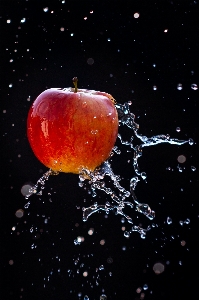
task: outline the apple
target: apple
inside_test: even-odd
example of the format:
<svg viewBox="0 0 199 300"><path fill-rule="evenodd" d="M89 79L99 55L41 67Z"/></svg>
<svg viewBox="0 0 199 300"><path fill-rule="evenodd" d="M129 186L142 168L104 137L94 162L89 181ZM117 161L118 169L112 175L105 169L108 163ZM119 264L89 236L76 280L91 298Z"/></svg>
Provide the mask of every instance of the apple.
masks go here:
<svg viewBox="0 0 199 300"><path fill-rule="evenodd" d="M30 145L36 157L47 167L55 171L78 174L85 168L92 171L108 158L117 138L118 130L118 115L114 103L114 98L108 93L84 89L77 89L77 78L73 78L74 88L51 88L46 90L39 95L33 103L28 113L27 126L27 134Z"/></svg>

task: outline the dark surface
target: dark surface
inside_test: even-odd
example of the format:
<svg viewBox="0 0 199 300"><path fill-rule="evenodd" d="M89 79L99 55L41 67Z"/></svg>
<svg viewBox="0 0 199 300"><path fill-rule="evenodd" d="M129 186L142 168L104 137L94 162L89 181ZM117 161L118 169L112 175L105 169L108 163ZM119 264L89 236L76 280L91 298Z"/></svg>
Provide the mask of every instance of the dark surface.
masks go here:
<svg viewBox="0 0 199 300"><path fill-rule="evenodd" d="M1 209L1 299L60 299L84 299L85 295L97 300L104 293L108 299L139 299L144 296L135 291L147 283L148 289L143 291L146 299L192 299L198 296L198 252L198 167L198 127L199 91L191 89L191 84L199 84L198 63L199 8L198 1L64 1L18 1L0 0L1 46L1 87L2 123L1 180L2 184ZM140 202L148 203L156 212L155 221L150 221L133 210L128 211L138 225L141 221L145 228L153 223L159 225L148 232L145 240L141 239L138 233L132 233L129 239L123 236L122 226L130 228L127 222L121 224L121 216L115 216L113 212L106 219L104 213L94 214L84 223L82 219L81 207L90 205L94 201L89 193L78 186L78 176L70 174L62 174L50 177L42 197L34 196L30 198L31 203L21 219L15 216L16 210L23 208L26 201L21 193L21 187L28 182L36 182L47 169L37 160L30 148L26 135L26 120L28 111L32 102L46 88L71 86L74 75L79 78L79 87L109 92L120 103L132 101L131 111L136 115L136 122L140 124L140 131L143 135L170 134L172 138L186 139L193 138L195 143L192 147L188 144L180 146L166 144L145 148L139 162L141 170L146 171L149 183L139 182L135 192ZM124 178L121 184L128 188L130 178L134 175L133 168L127 161L133 155L117 142L122 153L114 156L112 164L114 172ZM154 274L153 266L157 261L165 264L165 271L159 275ZM182 164L183 172L179 172L177 157L182 154L186 156L186 162ZM104 193L98 193L97 202L102 203L109 199ZM121 128L123 134L128 140L132 133L128 128ZM78 236L83 236L86 240L80 245L75 245L74 241ZM180 226L179 221L188 219L191 223ZM167 217L172 217L172 224L166 224ZM94 234L90 236L87 231L94 227ZM94 63L89 65L87 59L93 57ZM136 12L140 12L140 18L133 18ZM179 82L183 87L182 91L177 89ZM88 271L88 277L83 277L83 271ZM105 245L100 245L101 239L105 239ZM95 270L104 264L104 270ZM191 166L196 166L196 171L191 171ZM78 265L73 262L79 257ZM181 131L177 132L175 127L180 127ZM182 240L186 242L185 246L181 246ZM157 85L157 90L153 90L153 85ZM26 17L25 23L19 22ZM42 11L48 6L48 12ZM111 257L112 263L106 261ZM13 265L8 264L13 259Z"/></svg>

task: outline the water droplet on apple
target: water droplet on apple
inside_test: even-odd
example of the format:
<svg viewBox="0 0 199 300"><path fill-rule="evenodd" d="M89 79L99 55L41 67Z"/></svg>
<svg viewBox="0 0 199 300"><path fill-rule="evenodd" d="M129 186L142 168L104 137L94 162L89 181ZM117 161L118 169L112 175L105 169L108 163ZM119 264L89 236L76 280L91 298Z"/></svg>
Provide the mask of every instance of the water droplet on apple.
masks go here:
<svg viewBox="0 0 199 300"><path fill-rule="evenodd" d="M98 130L91 130L91 134L92 134L96 135L98 132Z"/></svg>
<svg viewBox="0 0 199 300"><path fill-rule="evenodd" d="M85 100L82 104L83 109L84 108L87 107L87 102Z"/></svg>

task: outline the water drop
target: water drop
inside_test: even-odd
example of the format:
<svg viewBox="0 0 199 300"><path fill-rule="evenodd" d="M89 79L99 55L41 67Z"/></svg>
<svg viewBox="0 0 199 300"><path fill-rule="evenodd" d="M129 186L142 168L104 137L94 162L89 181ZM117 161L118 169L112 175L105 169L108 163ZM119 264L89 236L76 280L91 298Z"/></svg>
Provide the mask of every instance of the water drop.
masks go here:
<svg viewBox="0 0 199 300"><path fill-rule="evenodd" d="M176 127L176 131L179 132L181 131L181 128L180 127Z"/></svg>
<svg viewBox="0 0 199 300"><path fill-rule="evenodd" d="M103 295L100 295L100 300L107 300L107 296L105 294L101 294Z"/></svg>
<svg viewBox="0 0 199 300"><path fill-rule="evenodd" d="M91 130L91 134L96 135L98 132L98 130Z"/></svg>
<svg viewBox="0 0 199 300"><path fill-rule="evenodd" d="M31 249L35 249L37 247L34 243L31 245Z"/></svg>
<svg viewBox="0 0 199 300"><path fill-rule="evenodd" d="M74 241L75 246L76 245L80 245L80 243L76 238Z"/></svg>
<svg viewBox="0 0 199 300"><path fill-rule="evenodd" d="M125 237L128 238L130 237L130 233L127 231L125 231L124 234Z"/></svg>
<svg viewBox="0 0 199 300"><path fill-rule="evenodd" d="M181 83L180 82L177 86L178 91L179 90L182 90L183 88Z"/></svg>
<svg viewBox="0 0 199 300"><path fill-rule="evenodd" d="M194 83L192 84L191 85L191 89L196 90L198 90L198 85Z"/></svg>
<svg viewBox="0 0 199 300"><path fill-rule="evenodd" d="M178 167L178 171L181 172L183 171L183 168L179 166Z"/></svg>
<svg viewBox="0 0 199 300"><path fill-rule="evenodd" d="M189 145L193 145L194 143L193 139L190 138L188 141L189 143Z"/></svg>
<svg viewBox="0 0 199 300"><path fill-rule="evenodd" d="M29 207L30 203L30 201L24 205L24 208L27 209Z"/></svg>
<svg viewBox="0 0 199 300"><path fill-rule="evenodd" d="M195 166L191 166L191 170L194 171L196 171L196 167Z"/></svg>
<svg viewBox="0 0 199 300"><path fill-rule="evenodd" d="M104 266L102 264L99 268L100 272L102 270L104 270Z"/></svg>
<svg viewBox="0 0 199 300"><path fill-rule="evenodd" d="M147 290L148 289L148 285L146 284L143 285L143 290Z"/></svg>
<svg viewBox="0 0 199 300"><path fill-rule="evenodd" d="M147 177L146 173L144 172L143 173L142 171L141 176L144 181Z"/></svg>
<svg viewBox="0 0 199 300"><path fill-rule="evenodd" d="M168 225L172 224L172 219L169 217L167 217L167 224L170 224Z"/></svg>
<svg viewBox="0 0 199 300"><path fill-rule="evenodd" d="M157 90L157 86L155 84L153 87L153 90Z"/></svg>
<svg viewBox="0 0 199 300"><path fill-rule="evenodd" d="M86 294L84 297L84 300L89 300L89 298Z"/></svg>
<svg viewBox="0 0 199 300"><path fill-rule="evenodd" d="M136 210L141 213L145 215L145 216L151 220L154 219L155 215L155 212L152 210L151 209L148 204L142 203L138 203L136 206Z"/></svg>
<svg viewBox="0 0 199 300"><path fill-rule="evenodd" d="M184 222L185 224L189 224L190 223L190 219L187 218Z"/></svg>

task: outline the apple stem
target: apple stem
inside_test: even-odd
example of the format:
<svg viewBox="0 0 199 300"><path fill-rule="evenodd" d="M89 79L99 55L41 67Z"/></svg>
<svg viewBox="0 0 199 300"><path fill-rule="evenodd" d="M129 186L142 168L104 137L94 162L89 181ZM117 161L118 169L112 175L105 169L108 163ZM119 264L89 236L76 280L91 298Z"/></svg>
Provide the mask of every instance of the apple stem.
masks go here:
<svg viewBox="0 0 199 300"><path fill-rule="evenodd" d="M75 86L75 91L73 92L77 93L77 83L78 79L79 78L75 77L71 80L73 80L74 88Z"/></svg>

